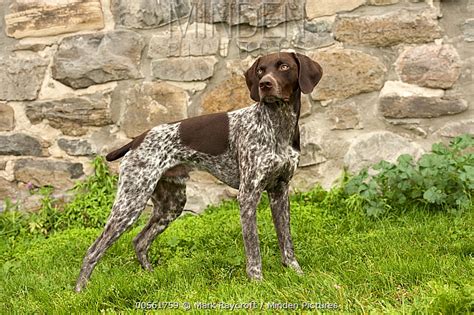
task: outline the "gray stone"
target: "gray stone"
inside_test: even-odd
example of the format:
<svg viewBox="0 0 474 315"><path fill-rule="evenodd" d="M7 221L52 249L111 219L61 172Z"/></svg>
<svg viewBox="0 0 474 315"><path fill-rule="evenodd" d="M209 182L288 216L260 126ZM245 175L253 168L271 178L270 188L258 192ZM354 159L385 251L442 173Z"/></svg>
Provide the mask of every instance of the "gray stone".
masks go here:
<svg viewBox="0 0 474 315"><path fill-rule="evenodd" d="M2 205L2 203L6 198L15 199L17 192L18 188L16 184L5 179L1 177L0 178L0 209Z"/></svg>
<svg viewBox="0 0 474 315"><path fill-rule="evenodd" d="M144 46L144 42L139 34L131 31L119 30L105 33L93 34L77 35L65 38L62 40L54 57L52 71L53 78L73 88L85 88L92 85L118 80L139 78L142 77L139 67L142 50Z"/></svg>
<svg viewBox="0 0 474 315"><path fill-rule="evenodd" d="M165 82L144 82L125 86L119 85L114 93L114 104L120 107L119 109L122 113L118 119L121 128L128 137L135 137L147 130L157 125L171 122L181 120L187 117L187 110L188 96L186 92L180 88Z"/></svg>
<svg viewBox="0 0 474 315"><path fill-rule="evenodd" d="M452 87L458 78L461 72L460 58L455 48L451 45L445 45L430 44L407 48L399 57L396 62L396 69L402 81L426 87L435 88L441 88L446 89Z"/></svg>
<svg viewBox="0 0 474 315"><path fill-rule="evenodd" d="M312 112L312 104L310 99L310 95L303 95L302 94L301 99L300 118L304 118L310 116Z"/></svg>
<svg viewBox="0 0 474 315"><path fill-rule="evenodd" d="M186 189L187 199L185 207L185 211L190 211L194 213L201 213L210 205L219 205L223 200L237 197L238 191L233 189L217 180L213 176L208 173L199 171L194 171L190 173L190 179L186 183Z"/></svg>
<svg viewBox="0 0 474 315"><path fill-rule="evenodd" d="M70 139L62 138L57 141L59 147L69 155L74 156L90 156L94 154L95 153L91 145L87 140L81 139Z"/></svg>
<svg viewBox="0 0 474 315"><path fill-rule="evenodd" d="M4 31L6 27L4 18L0 18L0 52L3 56L4 55L12 50L16 43L16 42L17 41L10 37L8 37ZM4 17L8 12L8 5L6 1L2 1L0 5L0 17Z"/></svg>
<svg viewBox="0 0 474 315"><path fill-rule="evenodd" d="M334 184L339 182L343 175L344 166L340 160L329 160L328 161L315 165L304 167L299 167L296 171L290 183L290 191L302 192L303 191L309 191L320 185L327 190L334 186Z"/></svg>
<svg viewBox="0 0 474 315"><path fill-rule="evenodd" d="M386 69L383 63L377 58L356 50L348 49L329 49L331 50L319 51L308 55L313 59L317 61L321 66L324 74L318 85L311 94L312 98L317 100L342 99L362 93L378 90L382 88L385 77Z"/></svg>
<svg viewBox="0 0 474 315"><path fill-rule="evenodd" d="M248 24L252 26L263 26L272 27L277 25L286 21L300 20L304 19L304 2L298 1L271 1L251 0L237 3L232 0L205 0L193 2L196 15L193 10L192 16L197 22L214 23L224 22L230 25L244 24Z"/></svg>
<svg viewBox="0 0 474 315"><path fill-rule="evenodd" d="M32 100L36 99L45 75L46 70L49 62L34 52L15 52L7 57L0 59L0 100L16 101L27 100Z"/></svg>
<svg viewBox="0 0 474 315"><path fill-rule="evenodd" d="M291 47L292 38L287 38L284 37L280 38L264 38L240 39L236 42L240 50L248 52L256 52L259 50L265 52L274 51L278 51L282 49L287 49Z"/></svg>
<svg viewBox="0 0 474 315"><path fill-rule="evenodd" d="M45 156L45 152L43 152L43 146L39 140L26 134L19 133L16 134L5 136L0 135L0 155L29 156Z"/></svg>
<svg viewBox="0 0 474 315"><path fill-rule="evenodd" d="M316 33L304 31L300 32L293 37L292 43L295 47L307 50L315 49L329 46L335 43L333 36L330 32L318 32Z"/></svg>
<svg viewBox="0 0 474 315"><path fill-rule="evenodd" d="M449 115L457 114L467 110L468 106L466 101L460 99L450 98L442 98L412 97L407 97L403 98L399 97L387 97L380 100L380 108L384 116L388 118L431 118Z"/></svg>
<svg viewBox="0 0 474 315"><path fill-rule="evenodd" d="M430 118L461 113L468 108L467 102L463 100L444 96L444 91L424 88L400 82L387 81L379 95L380 101L379 108L384 117L391 118Z"/></svg>
<svg viewBox="0 0 474 315"><path fill-rule="evenodd" d="M17 42L13 49L13 51L25 51L39 52L44 50L49 46L45 43L38 43L26 41L25 42L21 41L20 41L18 42Z"/></svg>
<svg viewBox="0 0 474 315"><path fill-rule="evenodd" d="M166 34L155 35L151 38L148 51L148 57L154 59L158 58L175 57L200 56L211 55L217 55L220 49L220 42L219 35L213 32L213 25L209 26L200 24L194 28L192 24L189 31L188 29L183 30L183 34L177 31Z"/></svg>
<svg viewBox="0 0 474 315"><path fill-rule="evenodd" d="M14 175L16 180L26 183L31 183L39 187L49 185L54 187L63 189L70 188L74 185L74 180L79 178L84 175L82 163L74 163L55 160L20 159L15 162L14 169Z"/></svg>
<svg viewBox="0 0 474 315"><path fill-rule="evenodd" d="M75 0L33 1L15 0L12 1L10 14L5 15L6 32L8 36L17 38L55 35L64 33L88 30L100 29L104 27L103 17L100 0Z"/></svg>
<svg viewBox="0 0 474 315"><path fill-rule="evenodd" d="M436 135L440 135L444 137L453 138L463 134L469 134L474 135L474 119L467 119L467 120L448 122L435 133Z"/></svg>
<svg viewBox="0 0 474 315"><path fill-rule="evenodd" d="M472 19L466 19L462 27L464 39L467 42L474 42L474 18L470 18Z"/></svg>
<svg viewBox="0 0 474 315"><path fill-rule="evenodd" d="M42 120L47 119L50 126L54 128L59 129L66 135L77 136L85 134L87 130L84 126L104 126L112 123L109 106L111 99L111 93L99 93L74 97L58 100L51 100L31 102L26 104L25 111L28 118L34 124L40 123Z"/></svg>
<svg viewBox="0 0 474 315"><path fill-rule="evenodd" d="M214 57L187 57L184 58L157 59L152 61L152 74L154 78L158 79L176 81L201 81L210 78L213 74L215 64L219 61Z"/></svg>
<svg viewBox="0 0 474 315"><path fill-rule="evenodd" d="M306 20L305 19L304 26L304 30L312 33L330 33L332 30L332 26L333 22L331 18L322 18L320 19L315 19L310 21Z"/></svg>
<svg viewBox="0 0 474 315"><path fill-rule="evenodd" d="M382 160L393 162L402 154L409 154L417 158L419 158L423 152L420 146L411 142L407 139L393 133L386 131L378 131L361 135L355 138L350 145L348 150L344 158L344 163L352 173L357 172L363 168L368 167Z"/></svg>
<svg viewBox="0 0 474 315"><path fill-rule="evenodd" d="M17 187L16 192L12 192L9 197L12 199L15 204L15 209L21 212L36 212L40 210L43 206L42 202L44 197L39 194L32 194L28 184L26 185L21 183L18 185L12 184ZM72 192L62 192L54 193L51 196L55 203L61 205L71 202L74 198L75 194ZM0 213L2 206L0 197Z"/></svg>
<svg viewBox="0 0 474 315"><path fill-rule="evenodd" d="M317 121L313 121L300 125L301 137L301 152L299 164L299 167L304 167L312 165L316 165L325 162L327 159L323 150L323 146L322 144L325 133L325 131L321 125Z"/></svg>
<svg viewBox="0 0 474 315"><path fill-rule="evenodd" d="M88 141L91 145L94 154L102 155L106 155L114 149L118 148L123 145L129 142L129 139L122 139L121 141L117 141L119 134L117 134L115 125L111 125L109 126L105 126L93 132L89 137Z"/></svg>
<svg viewBox="0 0 474 315"><path fill-rule="evenodd" d="M311 21L305 21L303 29L299 28L298 27L298 31L293 38L292 42L295 47L304 49L308 50L313 49L329 46L335 43L334 38L332 35L332 25L333 21L329 18L321 18L319 19L315 19Z"/></svg>
<svg viewBox="0 0 474 315"><path fill-rule="evenodd" d="M333 31L337 40L345 43L359 45L370 45L383 47L396 45L402 43L427 43L441 37L441 29L437 22L436 11L425 5L420 6L406 8L398 6L394 9L382 11L375 7L368 7L357 10L351 13L343 14L337 16L333 27Z"/></svg>
<svg viewBox="0 0 474 315"><path fill-rule="evenodd" d="M146 29L155 28L162 25L165 25L184 17L189 16L192 7L190 0L170 0L148 1L138 1L116 0L111 0L111 8L115 22L119 25L132 28L141 29Z"/></svg>
<svg viewBox="0 0 474 315"><path fill-rule="evenodd" d="M331 127L332 130L360 129L362 129L362 125L360 121L360 114L357 106L355 102L351 101L333 105L332 104L328 110L328 117L332 124Z"/></svg>
<svg viewBox="0 0 474 315"><path fill-rule="evenodd" d="M236 42L240 50L252 53L251 55L267 54L271 52L281 51L283 49L292 48L292 40L293 34L299 30L294 23L286 23L270 28L263 27L261 28L255 28L247 26L239 26Z"/></svg>
<svg viewBox="0 0 474 315"><path fill-rule="evenodd" d="M9 131L13 130L15 125L14 112L13 108L6 104L0 103L0 131Z"/></svg>

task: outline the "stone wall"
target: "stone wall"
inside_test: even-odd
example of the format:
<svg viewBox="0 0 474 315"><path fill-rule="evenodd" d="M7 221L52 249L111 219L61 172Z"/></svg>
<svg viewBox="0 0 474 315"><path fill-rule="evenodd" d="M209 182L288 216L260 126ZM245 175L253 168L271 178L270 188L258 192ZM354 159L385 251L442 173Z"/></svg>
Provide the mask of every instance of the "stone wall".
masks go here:
<svg viewBox="0 0 474 315"><path fill-rule="evenodd" d="M53 185L59 193L72 186L75 180L91 173L90 159L97 154L105 154L153 126L205 113L233 110L252 103L242 75L257 56L280 50L295 50L309 55L323 65L324 77L314 92L304 97L301 123L302 153L300 168L292 183L295 190L306 190L319 183L326 187L339 177L344 166L353 171L381 159L393 160L402 152L418 155L430 148L431 143L451 138L462 133L474 133L474 73L474 0L461 0L441 2L408 0L282 0L278 1L184 0L136 1L114 0L8 0L0 3L0 165L0 199L22 200L23 208L34 208L27 190L34 186ZM201 210L205 205L236 195L233 191L203 172L194 172L189 183L188 209Z"/></svg>

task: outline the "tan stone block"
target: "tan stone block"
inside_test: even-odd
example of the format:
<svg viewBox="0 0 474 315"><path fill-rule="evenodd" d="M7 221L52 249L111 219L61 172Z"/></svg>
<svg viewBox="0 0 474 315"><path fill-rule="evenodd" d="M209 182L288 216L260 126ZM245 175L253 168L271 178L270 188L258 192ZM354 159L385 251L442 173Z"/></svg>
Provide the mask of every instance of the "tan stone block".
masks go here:
<svg viewBox="0 0 474 315"><path fill-rule="evenodd" d="M368 0L368 4L373 5L379 6L395 4L399 2L399 0Z"/></svg>
<svg viewBox="0 0 474 315"><path fill-rule="evenodd" d="M374 7L351 13L338 15L333 26L333 32L336 39L344 43L360 45L369 45L383 47L396 45L402 43L425 43L441 37L442 33L437 21L436 12L426 5L410 8L403 8L397 7L396 9L384 10Z"/></svg>
<svg viewBox="0 0 474 315"><path fill-rule="evenodd" d="M332 49L325 51L319 51L309 54L310 58L318 62L321 66L323 70L323 76L321 80L314 90L311 95L314 100L342 99L365 92L369 92L381 89L385 78L386 68L382 62L377 58L356 50L348 49Z"/></svg>
<svg viewBox="0 0 474 315"><path fill-rule="evenodd" d="M10 131L14 129L15 121L14 116L14 112L13 108L6 104L0 103L0 131Z"/></svg>
<svg viewBox="0 0 474 315"><path fill-rule="evenodd" d="M316 1L306 1L306 14L308 19L311 19L323 16L328 16L333 15L339 12L355 10L354 9L362 5L367 1L363 0L343 0L321 1Z"/></svg>
<svg viewBox="0 0 474 315"><path fill-rule="evenodd" d="M396 62L396 69L402 81L413 84L425 87L446 89L452 87L460 75L461 69L460 58L455 48L451 45L445 45L429 44L409 48L402 52Z"/></svg>
<svg viewBox="0 0 474 315"><path fill-rule="evenodd" d="M102 29L104 26L103 16L100 0L69 0L43 1L37 1L17 0L13 2L11 13L5 16L5 20L6 32L8 36L17 38L47 36L86 30Z"/></svg>
<svg viewBox="0 0 474 315"><path fill-rule="evenodd" d="M234 75L229 78L205 94L202 99L202 107L203 113L209 113L230 111L248 106L254 103L256 103L250 98L248 89L243 76Z"/></svg>

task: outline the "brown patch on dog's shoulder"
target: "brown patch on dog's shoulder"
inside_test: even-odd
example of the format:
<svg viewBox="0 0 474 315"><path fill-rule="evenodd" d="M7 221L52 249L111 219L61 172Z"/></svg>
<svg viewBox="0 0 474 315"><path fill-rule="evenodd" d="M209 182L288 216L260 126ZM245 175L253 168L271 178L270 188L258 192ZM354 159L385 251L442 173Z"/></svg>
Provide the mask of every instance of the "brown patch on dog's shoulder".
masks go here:
<svg viewBox="0 0 474 315"><path fill-rule="evenodd" d="M228 149L229 143L229 118L226 112L206 115L190 118L182 121L179 126L179 132L182 143L187 146L197 151L211 155L219 155L224 153Z"/></svg>

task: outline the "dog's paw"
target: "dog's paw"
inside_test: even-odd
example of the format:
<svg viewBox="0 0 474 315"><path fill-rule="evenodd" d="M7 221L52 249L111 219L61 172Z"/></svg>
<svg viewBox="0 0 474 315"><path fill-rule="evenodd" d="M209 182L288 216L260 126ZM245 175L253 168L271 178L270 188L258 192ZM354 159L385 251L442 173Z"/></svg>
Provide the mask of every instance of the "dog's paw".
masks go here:
<svg viewBox="0 0 474 315"><path fill-rule="evenodd" d="M252 268L248 268L247 270L247 274L250 279L256 281L261 281L263 280L263 276L262 273L261 268L254 267Z"/></svg>
<svg viewBox="0 0 474 315"><path fill-rule="evenodd" d="M290 268L296 272L297 274L301 275L305 274L304 273L298 262L295 260L293 260L288 263L284 264L286 266Z"/></svg>
<svg viewBox="0 0 474 315"><path fill-rule="evenodd" d="M253 281L260 282L264 280L262 274L258 274L260 275L253 275L251 276L249 275L250 280Z"/></svg>

